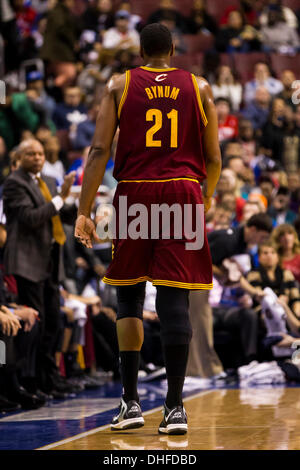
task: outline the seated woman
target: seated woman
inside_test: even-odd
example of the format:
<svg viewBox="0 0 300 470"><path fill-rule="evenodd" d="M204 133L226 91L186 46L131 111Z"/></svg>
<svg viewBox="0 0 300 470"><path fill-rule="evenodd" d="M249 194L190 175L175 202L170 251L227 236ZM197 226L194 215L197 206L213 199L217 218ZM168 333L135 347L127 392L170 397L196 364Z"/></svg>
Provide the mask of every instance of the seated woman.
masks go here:
<svg viewBox="0 0 300 470"><path fill-rule="evenodd" d="M216 49L220 52L225 52L229 53L238 52L244 53L255 50L260 50L260 43L259 34L255 28L245 23L242 14L238 11L234 10L229 14L226 26L219 31L216 40Z"/></svg>
<svg viewBox="0 0 300 470"><path fill-rule="evenodd" d="M276 358L291 357L292 352L291 348L287 352L286 348L290 348L300 336L300 293L294 277L291 271L281 268L279 264L279 257L277 253L276 248L272 243L267 241L259 246L259 264L258 268L249 272L247 276L247 280L253 287L262 289L270 288L277 297L276 307L283 307L283 315L279 321L272 309L265 309L263 317L266 326L272 323L272 335L267 334L263 341L268 350L271 346L276 346ZM257 312L262 312L262 306L266 292L262 292L255 301L254 307ZM279 352L282 347L282 353ZM272 339L272 342L268 341Z"/></svg>
<svg viewBox="0 0 300 470"><path fill-rule="evenodd" d="M300 284L300 242L297 233L295 229L292 225L288 224L282 224L275 228L272 234L272 239L277 249L277 252L279 256L282 267L291 271L296 279Z"/></svg>

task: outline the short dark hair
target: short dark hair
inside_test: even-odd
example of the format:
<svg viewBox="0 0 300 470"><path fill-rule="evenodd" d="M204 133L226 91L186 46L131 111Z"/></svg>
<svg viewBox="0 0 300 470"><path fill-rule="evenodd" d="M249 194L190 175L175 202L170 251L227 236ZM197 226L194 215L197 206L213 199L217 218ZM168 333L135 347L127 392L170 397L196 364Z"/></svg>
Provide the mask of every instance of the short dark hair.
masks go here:
<svg viewBox="0 0 300 470"><path fill-rule="evenodd" d="M215 105L217 105L217 104L225 102L229 106L230 110L232 108L231 101L231 100L226 97L219 97L215 99Z"/></svg>
<svg viewBox="0 0 300 470"><path fill-rule="evenodd" d="M270 233L272 232L273 227L272 223L272 219L267 215L264 213L257 213L259 214L254 214L247 222L247 227L251 227L254 226L257 230L264 231Z"/></svg>
<svg viewBox="0 0 300 470"><path fill-rule="evenodd" d="M280 186L277 191L276 195L280 195L289 196L290 194L289 188L285 186Z"/></svg>
<svg viewBox="0 0 300 470"><path fill-rule="evenodd" d="M140 37L141 47L145 54L150 57L155 56L159 56L164 54L168 54L171 50L172 46L172 37L169 29L165 26L161 24L157 23L151 23L142 29Z"/></svg>

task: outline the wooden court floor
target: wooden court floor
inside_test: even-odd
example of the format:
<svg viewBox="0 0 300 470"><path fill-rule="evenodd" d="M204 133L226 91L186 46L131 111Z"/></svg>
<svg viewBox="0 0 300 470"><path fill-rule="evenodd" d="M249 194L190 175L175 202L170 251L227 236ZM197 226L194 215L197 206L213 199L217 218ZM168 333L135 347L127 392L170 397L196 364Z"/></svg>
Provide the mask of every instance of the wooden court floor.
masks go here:
<svg viewBox="0 0 300 470"><path fill-rule="evenodd" d="M47 446L41 449L66 450L232 450L300 450L300 388L273 388L225 389L207 390L185 400L184 404L188 414L189 424L189 430L186 436L162 436L157 433L157 428L162 416L161 409L151 410L145 413L145 427L136 430L111 432L108 425Z"/></svg>

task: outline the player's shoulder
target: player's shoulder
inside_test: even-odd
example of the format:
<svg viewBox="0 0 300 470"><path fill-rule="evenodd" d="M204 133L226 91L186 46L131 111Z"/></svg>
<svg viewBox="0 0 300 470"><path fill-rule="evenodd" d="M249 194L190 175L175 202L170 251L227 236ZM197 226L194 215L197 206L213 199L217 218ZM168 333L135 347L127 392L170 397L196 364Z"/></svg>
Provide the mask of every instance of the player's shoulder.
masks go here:
<svg viewBox="0 0 300 470"><path fill-rule="evenodd" d="M199 89L202 102L204 102L208 99L213 99L213 96L211 87L207 80L204 77L195 75L195 78Z"/></svg>
<svg viewBox="0 0 300 470"><path fill-rule="evenodd" d="M124 74L113 74L112 76L107 83L106 87L108 92L111 93L116 93L123 90L125 86L126 80L126 73L122 73Z"/></svg>

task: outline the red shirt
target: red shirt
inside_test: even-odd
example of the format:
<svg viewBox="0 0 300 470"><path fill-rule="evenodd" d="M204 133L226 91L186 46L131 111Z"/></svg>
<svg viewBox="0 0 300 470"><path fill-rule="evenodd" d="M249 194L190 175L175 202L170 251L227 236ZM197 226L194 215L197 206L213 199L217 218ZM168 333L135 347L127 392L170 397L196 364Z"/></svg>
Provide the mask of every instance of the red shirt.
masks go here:
<svg viewBox="0 0 300 470"><path fill-rule="evenodd" d="M120 132L116 155L114 170L114 177L118 180L156 180L185 177L193 177L200 181L206 178L205 159L202 140L203 132L207 121L202 105L199 90L197 86L195 77L189 72L179 69L154 69L146 67L141 67L126 72L126 83L124 92L119 106Z"/></svg>
<svg viewBox="0 0 300 470"><path fill-rule="evenodd" d="M218 127L219 129L219 138L220 142L224 141L225 140L231 139L238 136L238 120L235 116L231 115L228 115L228 116L224 123L219 123Z"/></svg>
<svg viewBox="0 0 300 470"><path fill-rule="evenodd" d="M300 281L300 254L296 254L293 259L287 260L283 260L283 267L286 269L290 270L293 274L295 278L299 283Z"/></svg>
<svg viewBox="0 0 300 470"><path fill-rule="evenodd" d="M16 13L17 23L17 25L20 31L21 35L25 37L30 35L30 33L37 15L36 11L30 7L24 7L22 11Z"/></svg>

